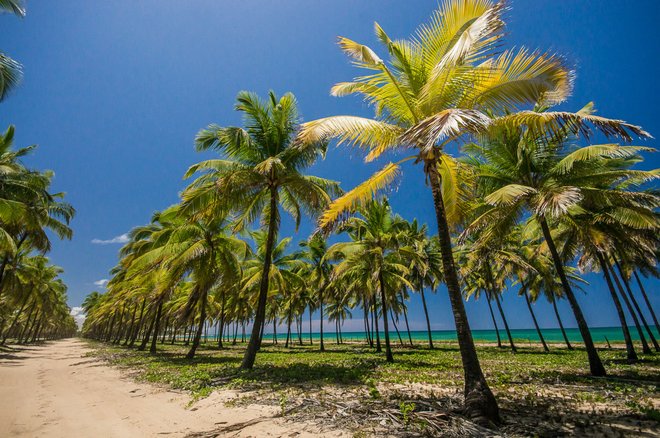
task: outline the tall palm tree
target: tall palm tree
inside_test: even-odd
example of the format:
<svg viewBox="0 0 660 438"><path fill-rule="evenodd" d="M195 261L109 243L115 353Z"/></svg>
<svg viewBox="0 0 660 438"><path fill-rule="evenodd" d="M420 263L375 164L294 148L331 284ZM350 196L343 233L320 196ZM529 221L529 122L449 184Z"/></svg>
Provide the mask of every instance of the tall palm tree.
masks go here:
<svg viewBox="0 0 660 438"><path fill-rule="evenodd" d="M423 171L432 191L443 264L443 274L451 302L461 353L465 378L465 409L471 418L484 423L499 421L499 413L496 401L487 384L480 366L466 314L458 276L453 258L450 232L452 224L460 215L457 201L460 197L461 185L457 179L456 162L445 151L445 146L465 134L483 129L490 119L484 113L501 113L522 104L532 103L543 97L549 103L562 101L570 92L573 77L558 57L525 50L496 52L504 33L502 15L505 5L487 0L444 0L429 22L420 26L414 36L406 40L392 40L379 25L375 25L376 36L389 55L389 63L382 59L369 47L342 37L338 43L356 65L373 72L354 81L339 83L333 87L332 94L339 96L356 93L365 97L376 109L376 119L347 116L329 117L304 124L301 142L337 137L340 142L356 144L368 150L367 162L392 149L414 150L414 162L423 164ZM353 210L360 204L371 199L373 192L390 184L402 171L399 162L388 164L369 179L333 203L322 218L321 226L326 227L347 211Z"/></svg>
<svg viewBox="0 0 660 438"><path fill-rule="evenodd" d="M651 173L620 168L621 159L633 157L646 148L612 144L577 147L574 141L577 135L590 136L590 126L609 136L618 136L629 142L633 135L648 136L641 128L621 121L594 116L592 103L575 113L545 111L539 107L534 111L524 111L504 116L493 121L486 134L481 136L479 143L466 146L472 162L477 168L478 181L487 207L468 228L474 230L489 226L492 234L505 235L525 212L529 212L533 221L541 228L541 233L549 251L566 296L572 309L587 351L591 374L595 376L605 376L605 370L595 347L584 316L566 275L564 264L551 230L557 220L591 198L593 202L610 202L615 204L632 196L652 200L653 195L635 194L613 187L613 183L622 179L646 179L654 177Z"/></svg>
<svg viewBox="0 0 660 438"><path fill-rule="evenodd" d="M442 281L442 262L437 239L427 237L427 225L419 226L416 219L408 224L407 237L407 245L412 248L413 253L410 258L411 284L415 286L415 291L419 293L421 297L426 321L428 340L430 349L434 349L432 337L431 326L425 294L425 288L429 286L433 292Z"/></svg>
<svg viewBox="0 0 660 438"><path fill-rule="evenodd" d="M213 216L219 211L230 211L238 213L233 229L238 232L260 217L267 233L255 318L249 343L241 367L245 369L252 369L259 346L265 318L272 256L280 220L279 205L292 215L298 225L303 213L313 214L325 208L330 203L330 195L338 193L338 184L333 181L302 174L303 170L325 154L326 146L325 141L309 142L304 145L294 142L300 118L294 96L288 93L279 98L271 91L266 101L262 101L254 93L242 92L238 94L236 109L244 114L245 128L211 125L197 134L196 146L199 151L212 149L221 152L224 158L207 160L192 166L186 173L186 177L202 172L183 194L184 208L199 216Z"/></svg>
<svg viewBox="0 0 660 438"><path fill-rule="evenodd" d="M304 249L302 254L304 258L310 266L311 270L311 275L308 281L308 285L316 290L317 298L315 301L320 310L320 351L325 351L323 333L324 311L323 306L325 297L324 292L328 285L332 266L326 256L328 248L325 238L320 234L314 234L300 244ZM310 319L312 310L310 306Z"/></svg>
<svg viewBox="0 0 660 438"><path fill-rule="evenodd" d="M328 251L330 257L341 260L332 275L337 278L344 278L349 287L352 282L362 283L366 278L374 283L379 293L381 311L383 319L387 362L393 362L389 335L388 312L389 303L396 299L396 294L403 286L413 288L407 278L410 273L406 261L401 255L411 253L409 249L402 248L406 234L405 222L399 217L392 214L390 206L386 200L371 202L360 210L360 217L352 217L346 220L340 230L348 232L352 241L336 243Z"/></svg>

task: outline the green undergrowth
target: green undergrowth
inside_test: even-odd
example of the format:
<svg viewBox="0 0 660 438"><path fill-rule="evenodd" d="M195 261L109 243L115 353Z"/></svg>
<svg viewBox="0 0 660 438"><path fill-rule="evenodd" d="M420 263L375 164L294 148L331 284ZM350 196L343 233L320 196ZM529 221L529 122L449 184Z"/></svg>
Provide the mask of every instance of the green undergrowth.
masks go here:
<svg viewBox="0 0 660 438"><path fill-rule="evenodd" d="M253 371L238 370L246 345L231 345L219 350L210 343L201 345L194 360L186 360L187 346L159 344L157 355L89 340L93 350L89 355L100 356L114 365L129 371L139 380L191 392L194 400L208 395L216 388L228 388L248 391L253 390L284 391L294 388L313 391L333 386L361 391L368 397L379 399L383 388L422 385L457 393L462 391L462 369L459 350L455 345L441 343L433 350L421 347L394 349L395 362L389 365L382 354L358 344L326 345L326 353L319 352L318 345L287 348L265 344L259 353ZM601 350L600 354L608 371L608 378L589 377L586 352L555 347L548 354L538 347L520 347L517 353L491 346L478 346L480 362L488 381L503 406L521 403L528 407L553 406L560 400L567 404L618 406L627 413L654 420L659 418L657 403L660 386L660 355L642 355L639 363L626 364L624 350Z"/></svg>

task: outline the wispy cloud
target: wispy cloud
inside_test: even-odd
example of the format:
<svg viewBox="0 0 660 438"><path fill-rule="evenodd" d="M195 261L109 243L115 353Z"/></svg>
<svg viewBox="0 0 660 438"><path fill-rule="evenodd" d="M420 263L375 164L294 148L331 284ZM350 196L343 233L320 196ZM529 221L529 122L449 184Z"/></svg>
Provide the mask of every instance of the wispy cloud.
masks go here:
<svg viewBox="0 0 660 438"><path fill-rule="evenodd" d="M86 318L86 315L82 307L73 307L70 312L77 324L80 329Z"/></svg>
<svg viewBox="0 0 660 438"><path fill-rule="evenodd" d="M129 242L129 237L127 233L122 234L111 239L105 240L95 238L91 240L91 243L96 244L104 245L109 244L123 244Z"/></svg>
<svg viewBox="0 0 660 438"><path fill-rule="evenodd" d="M94 282L94 285L101 287L105 287L109 281L108 279L101 279Z"/></svg>

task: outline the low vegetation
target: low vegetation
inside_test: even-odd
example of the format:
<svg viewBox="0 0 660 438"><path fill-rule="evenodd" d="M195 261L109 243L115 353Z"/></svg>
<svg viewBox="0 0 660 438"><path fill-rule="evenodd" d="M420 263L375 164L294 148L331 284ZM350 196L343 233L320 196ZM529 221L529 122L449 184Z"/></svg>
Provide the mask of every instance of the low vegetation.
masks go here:
<svg viewBox="0 0 660 438"><path fill-rule="evenodd" d="M348 428L357 436L369 436L387 433L406 436L422 436L439 432L456 435L486 432L459 415L462 402L462 376L457 344L453 342L439 342L433 351L419 345L404 348L393 346L398 360L389 364L384 356L361 344L327 345L325 354L318 354L318 345L286 347L265 344L259 352L259 361L252 370L240 370L239 366L245 349L245 344L229 345L221 350L202 342L193 361L185 359L186 345L161 344L162 351L155 355L89 340L93 350L92 354L131 373L136 379L190 392L193 402L217 390L235 390L236 396L229 405L258 403L276 406L284 414L300 420L310 420L330 428L337 427ZM584 435L630 435L659 432L660 380L660 358L649 354L633 365L625 363L625 349L603 349L598 352L610 371L607 378L590 377L584 370L585 350L566 350L554 344L551 353L544 353L541 346L530 347L519 345L517 355L494 346L478 345L477 350L490 386L500 402L503 421L500 431L513 436L554 436L573 433Z"/></svg>

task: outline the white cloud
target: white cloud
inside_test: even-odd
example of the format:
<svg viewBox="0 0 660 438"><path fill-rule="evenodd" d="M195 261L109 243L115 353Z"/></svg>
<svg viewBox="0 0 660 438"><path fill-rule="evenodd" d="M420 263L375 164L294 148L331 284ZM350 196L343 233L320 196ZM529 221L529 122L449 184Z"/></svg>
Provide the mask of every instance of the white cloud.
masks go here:
<svg viewBox="0 0 660 438"><path fill-rule="evenodd" d="M122 234L111 239L105 240L95 238L91 240L91 243L96 244L106 245L107 244L123 244L129 242L130 239L127 233Z"/></svg>
<svg viewBox="0 0 660 438"><path fill-rule="evenodd" d="M79 328L81 328L86 318L86 315L82 307L72 307L70 313L74 318Z"/></svg>
<svg viewBox="0 0 660 438"><path fill-rule="evenodd" d="M94 282L94 285L101 287L105 287L109 281L108 279L101 279Z"/></svg>

